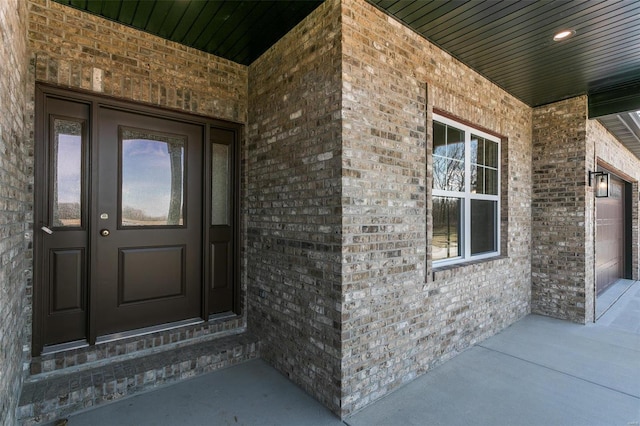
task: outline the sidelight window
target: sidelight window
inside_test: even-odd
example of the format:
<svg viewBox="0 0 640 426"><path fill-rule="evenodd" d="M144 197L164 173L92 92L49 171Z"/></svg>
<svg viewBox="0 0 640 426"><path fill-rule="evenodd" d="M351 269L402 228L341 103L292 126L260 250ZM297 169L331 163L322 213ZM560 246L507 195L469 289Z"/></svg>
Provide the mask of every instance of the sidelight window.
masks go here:
<svg viewBox="0 0 640 426"><path fill-rule="evenodd" d="M500 139L481 131L447 118L434 114L433 131L433 194L432 213L433 223L432 256L435 265L442 265L489 257L499 254L499 222L500 202L499 198L500 184Z"/></svg>

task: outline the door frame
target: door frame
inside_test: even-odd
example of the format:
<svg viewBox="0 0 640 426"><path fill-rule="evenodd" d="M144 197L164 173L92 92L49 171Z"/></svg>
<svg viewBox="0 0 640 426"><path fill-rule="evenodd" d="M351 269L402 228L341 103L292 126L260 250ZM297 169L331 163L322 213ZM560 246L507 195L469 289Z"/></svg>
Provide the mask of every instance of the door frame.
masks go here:
<svg viewBox="0 0 640 426"><path fill-rule="evenodd" d="M98 139L98 117L99 105L119 110L198 125L202 127L202 150L203 160L201 177L202 181L201 207L202 235L201 241L202 271L200 318L206 322L213 315L209 308L209 283L211 278L209 233L203 230L208 229L211 215L211 147L210 140L212 129L221 129L232 133L234 141L231 151L232 158L231 209L230 214L234 223L233 232L233 251L232 270L233 294L232 311L225 313L235 316L243 315L241 303L240 287L240 147L243 140L243 124L136 102L116 99L103 95L78 89L63 88L55 85L37 82L35 86L34 145L34 162L33 275L32 357L40 355L44 347L44 331L45 308L43 298L45 289L43 265L43 235L40 229L47 218L48 158L44 153L47 142L42 140L46 134L45 100L50 97L83 103L89 106L88 124L89 128L88 159L91 164L97 164L97 150L93 149L92 142ZM97 301L92 297L90 283L98 261L92 254L96 251L97 239L95 225L92 220L87 220L88 243L87 247L89 259L86 276L87 317L87 335L85 344L94 345L97 338L95 326L95 305ZM97 213L97 200L95 196L97 173L95 166L88 176L87 188L88 208L87 217L95 217Z"/></svg>

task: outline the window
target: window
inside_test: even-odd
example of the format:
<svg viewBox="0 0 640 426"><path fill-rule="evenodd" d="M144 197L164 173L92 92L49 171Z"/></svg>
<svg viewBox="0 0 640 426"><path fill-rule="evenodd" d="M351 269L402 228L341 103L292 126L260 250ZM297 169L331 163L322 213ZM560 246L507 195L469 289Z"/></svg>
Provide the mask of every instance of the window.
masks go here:
<svg viewBox="0 0 640 426"><path fill-rule="evenodd" d="M478 130L445 117L434 114L433 129L433 201L432 208L433 224L432 257L436 266L495 256L499 254L500 174L500 139Z"/></svg>

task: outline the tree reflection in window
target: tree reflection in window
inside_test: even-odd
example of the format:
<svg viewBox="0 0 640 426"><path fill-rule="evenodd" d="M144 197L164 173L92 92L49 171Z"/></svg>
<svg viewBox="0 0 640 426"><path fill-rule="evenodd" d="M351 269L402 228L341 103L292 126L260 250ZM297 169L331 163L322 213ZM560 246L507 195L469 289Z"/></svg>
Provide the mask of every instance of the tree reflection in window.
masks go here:
<svg viewBox="0 0 640 426"><path fill-rule="evenodd" d="M461 256L460 236L461 230L461 198L445 197L433 196L433 233L432 256L433 260L442 260Z"/></svg>
<svg viewBox="0 0 640 426"><path fill-rule="evenodd" d="M126 226L168 226L183 225L184 211L183 201L184 195L184 151L186 143L186 136L165 135L139 129L121 128L121 225Z"/></svg>
<svg viewBox="0 0 640 426"><path fill-rule="evenodd" d="M438 189L452 191L464 191L465 177L465 169L464 165L465 155L465 146L464 131L434 121L433 182L434 189Z"/></svg>

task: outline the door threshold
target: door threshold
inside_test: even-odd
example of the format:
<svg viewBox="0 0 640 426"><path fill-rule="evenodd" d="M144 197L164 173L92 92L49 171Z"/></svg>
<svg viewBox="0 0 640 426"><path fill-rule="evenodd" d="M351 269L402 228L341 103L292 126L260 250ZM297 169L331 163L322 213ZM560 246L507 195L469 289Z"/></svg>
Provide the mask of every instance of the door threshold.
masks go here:
<svg viewBox="0 0 640 426"><path fill-rule="evenodd" d="M163 324L127 331L104 335L96 338L96 345L133 337L138 337L158 332L170 330L187 326L195 325L205 322L200 318L195 318L169 323Z"/></svg>
<svg viewBox="0 0 640 426"><path fill-rule="evenodd" d="M86 340L79 340L57 344L45 346L43 348L41 355L48 355L65 351L87 347L90 346Z"/></svg>

